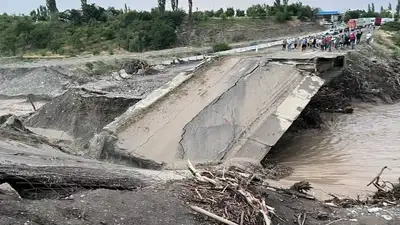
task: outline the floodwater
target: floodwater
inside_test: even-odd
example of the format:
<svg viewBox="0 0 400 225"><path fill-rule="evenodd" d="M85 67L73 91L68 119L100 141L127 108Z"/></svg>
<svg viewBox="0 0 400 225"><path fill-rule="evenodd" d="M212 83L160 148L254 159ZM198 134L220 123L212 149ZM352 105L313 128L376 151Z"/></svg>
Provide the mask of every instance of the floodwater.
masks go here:
<svg viewBox="0 0 400 225"><path fill-rule="evenodd" d="M295 169L293 174L281 182L289 184L301 180L307 180L315 187L314 192L319 198L326 198L328 193L334 193L341 196L364 197L371 192L377 190L372 186L366 186L378 173L384 165L390 168L383 173L382 180L397 182L400 175L400 104L375 106L367 105L358 105L354 114L327 115L327 128L321 131L306 132L296 137L286 137L276 146L269 159L280 162Z"/></svg>

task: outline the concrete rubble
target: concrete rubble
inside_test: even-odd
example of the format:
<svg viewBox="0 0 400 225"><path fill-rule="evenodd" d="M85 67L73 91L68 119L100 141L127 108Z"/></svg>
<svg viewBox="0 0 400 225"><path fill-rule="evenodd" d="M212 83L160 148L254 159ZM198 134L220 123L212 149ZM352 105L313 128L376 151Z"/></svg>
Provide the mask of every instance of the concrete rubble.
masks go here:
<svg viewBox="0 0 400 225"><path fill-rule="evenodd" d="M16 200L21 199L21 198L18 192L7 183L3 183L1 184L0 185L0 200L11 199Z"/></svg>

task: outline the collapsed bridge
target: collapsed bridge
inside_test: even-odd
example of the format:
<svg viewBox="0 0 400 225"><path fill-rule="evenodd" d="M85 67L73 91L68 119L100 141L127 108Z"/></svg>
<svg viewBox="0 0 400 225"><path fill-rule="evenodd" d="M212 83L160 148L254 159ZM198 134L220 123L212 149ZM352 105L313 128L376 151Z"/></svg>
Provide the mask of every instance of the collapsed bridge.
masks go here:
<svg viewBox="0 0 400 225"><path fill-rule="evenodd" d="M212 162L240 157L261 161L291 125L324 83L341 72L344 62L344 53L316 52L279 52L271 56L261 55L233 56L214 59L198 67L196 71L179 74L171 81L131 107L123 114L105 127L93 139L87 154L103 160L139 166L143 160L152 162L156 168L168 164L172 164L189 159L196 162Z"/></svg>

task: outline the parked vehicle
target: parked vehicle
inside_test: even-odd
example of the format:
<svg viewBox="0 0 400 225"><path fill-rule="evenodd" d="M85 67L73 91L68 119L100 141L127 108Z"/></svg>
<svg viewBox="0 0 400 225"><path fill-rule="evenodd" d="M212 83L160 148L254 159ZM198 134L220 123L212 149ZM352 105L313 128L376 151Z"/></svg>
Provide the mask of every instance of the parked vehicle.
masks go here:
<svg viewBox="0 0 400 225"><path fill-rule="evenodd" d="M349 30L353 30L357 28L357 21L354 19L350 19L347 24L347 25L349 29Z"/></svg>
<svg viewBox="0 0 400 225"><path fill-rule="evenodd" d="M375 20L375 24L373 25L378 26L382 25L382 18L381 17L377 17Z"/></svg>
<svg viewBox="0 0 400 225"><path fill-rule="evenodd" d="M363 28L367 26L366 18L358 18L360 19L356 19L356 25L357 29L359 29Z"/></svg>
<svg viewBox="0 0 400 225"><path fill-rule="evenodd" d="M324 34L329 35L335 35L339 34L339 30L335 29L332 29L324 31Z"/></svg>
<svg viewBox="0 0 400 225"><path fill-rule="evenodd" d="M381 25L385 25L383 24L390 22L394 22L395 21L394 18L382 18L381 23Z"/></svg>

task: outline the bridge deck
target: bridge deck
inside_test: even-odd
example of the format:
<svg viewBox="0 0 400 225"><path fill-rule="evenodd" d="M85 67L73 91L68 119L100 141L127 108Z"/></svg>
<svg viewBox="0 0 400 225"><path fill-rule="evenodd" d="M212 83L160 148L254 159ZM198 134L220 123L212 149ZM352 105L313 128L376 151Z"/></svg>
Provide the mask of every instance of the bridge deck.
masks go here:
<svg viewBox="0 0 400 225"><path fill-rule="evenodd" d="M173 163L181 160L190 159L194 161L214 161L234 157L246 157L261 160L289 127L325 81L321 78L300 70L293 64L284 64L276 62L270 59L312 59L316 57L333 58L344 54L321 52L282 52L272 55L259 53L253 56L234 56L223 58L201 72L197 72L194 76L145 110L128 124L126 118L130 115L123 115L125 119L114 123L124 123L120 128L114 130L117 141L112 149L103 149L105 154L109 151L117 152L125 158L130 156L149 159L159 162ZM143 101L151 101L149 98Z"/></svg>

